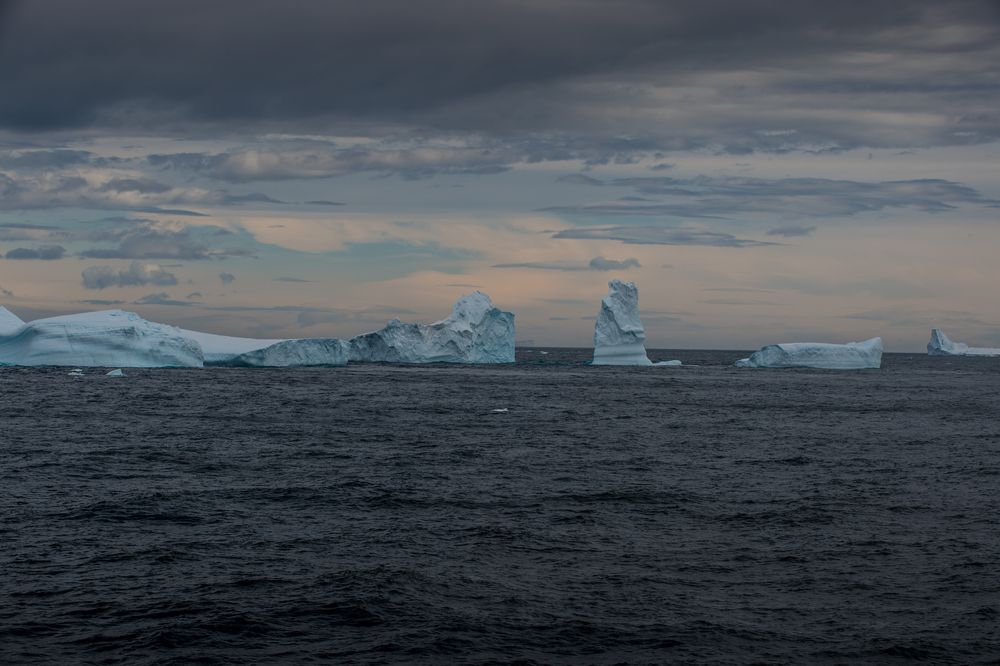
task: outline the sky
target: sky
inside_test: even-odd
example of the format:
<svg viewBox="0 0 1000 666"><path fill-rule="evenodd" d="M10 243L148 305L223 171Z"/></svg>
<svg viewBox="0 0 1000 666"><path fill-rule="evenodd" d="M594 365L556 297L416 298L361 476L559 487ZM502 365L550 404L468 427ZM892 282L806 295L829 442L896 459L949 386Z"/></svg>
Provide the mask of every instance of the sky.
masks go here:
<svg viewBox="0 0 1000 666"><path fill-rule="evenodd" d="M25 319L115 307L188 328L253 337L344 337L379 328L390 318L426 322L444 318L457 298L478 288L515 316L520 344L589 347L601 299L611 278L635 281L650 347L748 349L775 342L859 340L881 335L888 351L922 351L932 326L973 345L1000 346L997 251L1000 240L1000 3L994 1L898 2L571 0L172 0L0 0L0 302Z"/></svg>

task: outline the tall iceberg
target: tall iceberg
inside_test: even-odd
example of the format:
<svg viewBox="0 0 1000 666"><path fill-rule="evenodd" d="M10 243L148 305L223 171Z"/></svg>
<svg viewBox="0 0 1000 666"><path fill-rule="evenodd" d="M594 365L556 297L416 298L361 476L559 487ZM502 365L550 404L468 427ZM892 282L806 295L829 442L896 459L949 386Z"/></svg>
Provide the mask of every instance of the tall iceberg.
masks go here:
<svg viewBox="0 0 1000 666"><path fill-rule="evenodd" d="M768 345L755 352L750 357L735 361L736 367L771 368L782 368L801 367L827 369L853 369L880 368L883 345L880 337L876 337L863 342L852 342L844 344L816 343L787 343Z"/></svg>
<svg viewBox="0 0 1000 666"><path fill-rule="evenodd" d="M309 338L285 340L263 348L249 351L226 360L224 364L228 366L247 367L296 367L319 366L342 366L348 363L348 344L342 340L336 339Z"/></svg>
<svg viewBox="0 0 1000 666"><path fill-rule="evenodd" d="M435 362L460 363L514 363L514 314L496 308L487 294L477 291L460 298L447 318L429 325L406 323L394 318L382 329L354 337L347 342L349 361L368 362L426 363Z"/></svg>
<svg viewBox="0 0 1000 666"><path fill-rule="evenodd" d="M954 342L945 335L942 330L935 328L931 332L931 338L927 345L928 354L932 356L1000 356L1000 348L991 348L971 347L964 343Z"/></svg>
<svg viewBox="0 0 1000 666"><path fill-rule="evenodd" d="M10 333L0 322L0 365L110 367L203 367L203 355L200 345L175 327L147 321L135 313L118 310L106 310L40 319L24 324Z"/></svg>
<svg viewBox="0 0 1000 666"><path fill-rule="evenodd" d="M602 305L595 324L593 365L636 365L649 366L653 364L647 356L644 345L645 334L638 310L638 293L636 284L615 279L608 282L609 292L602 300Z"/></svg>

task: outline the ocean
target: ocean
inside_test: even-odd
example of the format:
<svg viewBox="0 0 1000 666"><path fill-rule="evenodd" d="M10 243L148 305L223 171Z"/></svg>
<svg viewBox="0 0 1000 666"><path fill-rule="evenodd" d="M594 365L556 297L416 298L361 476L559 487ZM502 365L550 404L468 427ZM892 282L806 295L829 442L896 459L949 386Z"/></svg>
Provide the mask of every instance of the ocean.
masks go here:
<svg viewBox="0 0 1000 666"><path fill-rule="evenodd" d="M734 369L741 352L653 351L653 360L679 358L689 366L658 368L589 367L589 350L521 349L513 366L363 365L323 369L136 369L117 379L92 369L77 379L62 369L0 369L0 661L6 664L715 664L1000 663L1000 360L885 354L881 370L845 371Z"/></svg>

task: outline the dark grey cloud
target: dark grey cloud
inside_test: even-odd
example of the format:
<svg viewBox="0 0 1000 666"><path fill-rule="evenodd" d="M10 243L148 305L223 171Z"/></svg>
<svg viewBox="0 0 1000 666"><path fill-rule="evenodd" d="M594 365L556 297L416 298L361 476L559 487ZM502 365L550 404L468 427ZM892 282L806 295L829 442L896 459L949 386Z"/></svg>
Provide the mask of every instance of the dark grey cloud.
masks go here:
<svg viewBox="0 0 1000 666"><path fill-rule="evenodd" d="M84 299L77 302L90 305L107 306L124 304L126 302L122 300L96 299Z"/></svg>
<svg viewBox="0 0 1000 666"><path fill-rule="evenodd" d="M522 262L497 264L492 267L496 268L527 269L569 271L587 271L594 270L598 271L625 270L635 267L640 267L640 263L634 258L629 258L622 260L614 260L598 256L592 259L588 263L559 261L555 262Z"/></svg>
<svg viewBox="0 0 1000 666"><path fill-rule="evenodd" d="M305 283L314 282L311 280L304 279L292 277L277 277L273 280L278 282L299 283Z"/></svg>
<svg viewBox="0 0 1000 666"><path fill-rule="evenodd" d="M553 234L552 238L563 239L602 240L616 240L628 244L653 245L688 245L742 248L775 245L777 244L749 239L743 239L727 233L710 231L702 229L653 226L633 226L623 225L608 227L586 227L564 230Z"/></svg>
<svg viewBox="0 0 1000 666"><path fill-rule="evenodd" d="M621 260L608 259L599 256L592 259L589 264L589 267L594 270L604 271L617 270L626 270L630 268L642 266L636 258L628 258Z"/></svg>
<svg viewBox="0 0 1000 666"><path fill-rule="evenodd" d="M796 237L807 236L811 234L816 230L816 226L808 226L788 225L770 229L767 231L767 235L774 235L788 237Z"/></svg>
<svg viewBox="0 0 1000 666"><path fill-rule="evenodd" d="M602 180L579 173L563 176L557 179L557 182L594 186L602 186L605 184Z"/></svg>
<svg viewBox="0 0 1000 666"><path fill-rule="evenodd" d="M144 176L105 176L101 171L91 169L86 178L73 170L61 171L54 168L23 172L0 173L0 210L23 210L73 207L77 208L103 210L121 210L202 217L204 213L175 206L237 206L247 204L285 204L263 193L233 194L221 189L210 189L193 185L172 185Z"/></svg>
<svg viewBox="0 0 1000 666"><path fill-rule="evenodd" d="M229 284L236 280L236 276L231 273L223 272L219 274L220 281L224 284Z"/></svg>
<svg viewBox="0 0 1000 666"><path fill-rule="evenodd" d="M57 260L63 258L66 252L64 247L57 245L47 245L34 248L16 248L8 251L5 255L6 259L23 260Z"/></svg>
<svg viewBox="0 0 1000 666"><path fill-rule="evenodd" d="M614 179L605 184L633 188L640 194L670 199L660 203L623 201L575 206L559 206L542 209L551 212L597 216L664 216L707 219L741 217L766 214L793 217L849 216L898 208L910 208L929 213L946 212L964 204L980 206L997 203L972 188L956 182L942 179L924 179L872 182L818 178L786 178L780 179L698 176L691 178L646 177Z"/></svg>
<svg viewBox="0 0 1000 666"><path fill-rule="evenodd" d="M385 132L403 127L437 131L469 131L509 137L530 132L588 136L632 134L642 126L662 149L715 146L735 154L759 149L782 150L797 146L925 145L982 141L1000 135L996 82L982 64L998 61L998 5L991 0L838 2L751 0L741 2L545 0L475 3L464 0L383 0L371 3L304 0L289 5L268 0L179 0L79 2L75 0L25 0L13 5L0 47L0 126L25 130L77 127L130 127L185 134L195 125L223 129L364 127Z"/></svg>
<svg viewBox="0 0 1000 666"><path fill-rule="evenodd" d="M106 239L118 241L116 246L108 248L90 248L80 253L83 257L108 259L116 258L135 259L166 259L197 260L218 259L233 256L245 256L250 252L240 248L213 248L206 245L198 238L190 228L160 228L153 223L139 220L134 226L115 229L105 232L92 232L90 238L96 240Z"/></svg>
<svg viewBox="0 0 1000 666"><path fill-rule="evenodd" d="M108 266L93 266L85 268L81 273L82 285L88 289L102 289L114 287L140 286L145 285L169 286L178 284L176 276L158 265L134 260L127 269L118 269Z"/></svg>
<svg viewBox="0 0 1000 666"><path fill-rule="evenodd" d="M0 168L15 169L41 169L62 168L86 164L91 161L92 155L89 151L62 149L43 149L41 150L14 150L6 151L0 150Z"/></svg>
<svg viewBox="0 0 1000 666"><path fill-rule="evenodd" d="M134 301L135 304L146 305L188 306L198 303L195 301L171 299L168 293L164 292L159 292L144 296Z"/></svg>

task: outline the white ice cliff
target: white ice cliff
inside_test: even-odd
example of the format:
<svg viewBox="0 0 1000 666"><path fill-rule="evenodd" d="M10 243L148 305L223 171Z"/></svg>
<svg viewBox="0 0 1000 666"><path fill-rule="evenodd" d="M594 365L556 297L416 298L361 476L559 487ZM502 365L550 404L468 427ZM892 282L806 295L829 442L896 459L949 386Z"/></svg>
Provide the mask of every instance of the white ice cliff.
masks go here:
<svg viewBox="0 0 1000 666"><path fill-rule="evenodd" d="M991 348L971 347L965 343L955 342L951 340L939 329L936 328L932 330L930 340L927 345L928 354L932 356L1000 356L1000 348Z"/></svg>
<svg viewBox="0 0 1000 666"><path fill-rule="evenodd" d="M601 309L595 322L593 365L652 365L646 354L644 345L645 334L638 310L638 293L635 283L612 280L609 283L609 294L602 299Z"/></svg>
<svg viewBox="0 0 1000 666"><path fill-rule="evenodd" d="M429 325L405 323L393 318L383 329L354 337L347 342L349 361L415 363L446 362L451 363L513 363L515 359L514 350L514 314L497 309L486 294L477 291L459 299L449 317Z"/></svg>
<svg viewBox="0 0 1000 666"><path fill-rule="evenodd" d="M315 366L342 366L348 363L348 344L342 340L315 338L313 339L295 339L282 341L263 348L246 352L231 358L224 363L228 366L251 367L292 367Z"/></svg>
<svg viewBox="0 0 1000 666"><path fill-rule="evenodd" d="M815 343L788 343L768 345L753 353L749 358L741 359L735 362L736 367L755 367L778 368L801 367L828 369L853 369L880 368L883 349L881 337L876 337L863 342L852 342L845 344Z"/></svg>
<svg viewBox="0 0 1000 666"><path fill-rule="evenodd" d="M40 319L24 324L10 332L0 323L0 365L45 366L162 367L202 367L203 355L199 344L174 327L148 321L134 313L117 310L106 310Z"/></svg>

